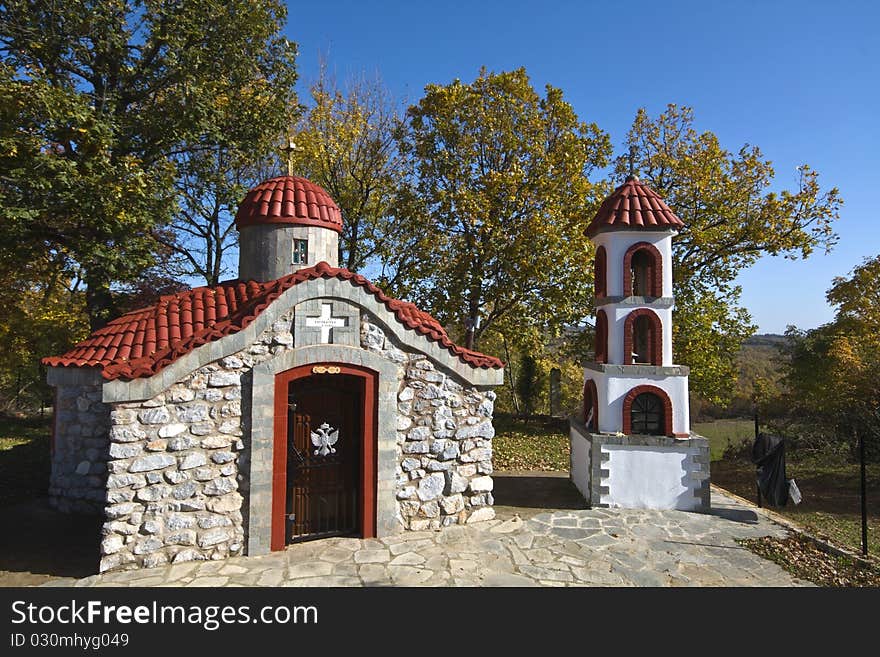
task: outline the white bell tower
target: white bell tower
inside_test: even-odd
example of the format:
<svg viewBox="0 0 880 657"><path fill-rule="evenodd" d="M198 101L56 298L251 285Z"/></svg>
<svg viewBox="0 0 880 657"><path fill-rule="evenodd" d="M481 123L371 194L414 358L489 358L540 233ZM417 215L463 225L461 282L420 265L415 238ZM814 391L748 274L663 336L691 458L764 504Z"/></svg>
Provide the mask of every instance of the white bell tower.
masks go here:
<svg viewBox="0 0 880 657"><path fill-rule="evenodd" d="M596 321L595 362L585 364L584 425L594 433L686 437L690 435L688 400L688 368L673 364L672 339L672 313L674 306L672 283L672 238L684 225L659 196L634 176L630 177L605 200L586 232L596 246L595 269Z"/></svg>

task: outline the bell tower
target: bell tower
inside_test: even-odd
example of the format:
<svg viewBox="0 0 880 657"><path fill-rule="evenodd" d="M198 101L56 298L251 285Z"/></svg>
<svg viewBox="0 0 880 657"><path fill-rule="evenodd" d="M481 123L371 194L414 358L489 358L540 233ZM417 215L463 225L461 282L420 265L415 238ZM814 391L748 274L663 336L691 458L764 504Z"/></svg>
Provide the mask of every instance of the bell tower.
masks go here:
<svg viewBox="0 0 880 657"><path fill-rule="evenodd" d="M597 312L594 362L585 364L584 423L594 433L686 437L690 436L688 404L688 368L673 364L672 339L672 313L674 306L672 283L672 239L684 224L655 192L631 175L603 203L586 232L596 247L594 280Z"/></svg>

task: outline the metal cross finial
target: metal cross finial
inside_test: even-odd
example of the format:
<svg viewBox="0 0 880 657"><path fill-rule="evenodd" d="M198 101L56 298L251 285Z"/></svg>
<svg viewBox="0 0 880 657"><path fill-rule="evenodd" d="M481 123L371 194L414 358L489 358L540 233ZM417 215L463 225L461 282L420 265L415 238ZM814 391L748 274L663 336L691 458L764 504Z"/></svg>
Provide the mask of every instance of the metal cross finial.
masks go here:
<svg viewBox="0 0 880 657"><path fill-rule="evenodd" d="M629 177L632 178L634 177L634 162L636 153L636 149L635 145L631 145L629 149L628 159L629 165Z"/></svg>
<svg viewBox="0 0 880 657"><path fill-rule="evenodd" d="M293 154L297 149L295 142L293 140L292 136L288 136L288 143L286 147L282 148L282 151L286 154L287 162L288 176L293 176Z"/></svg>

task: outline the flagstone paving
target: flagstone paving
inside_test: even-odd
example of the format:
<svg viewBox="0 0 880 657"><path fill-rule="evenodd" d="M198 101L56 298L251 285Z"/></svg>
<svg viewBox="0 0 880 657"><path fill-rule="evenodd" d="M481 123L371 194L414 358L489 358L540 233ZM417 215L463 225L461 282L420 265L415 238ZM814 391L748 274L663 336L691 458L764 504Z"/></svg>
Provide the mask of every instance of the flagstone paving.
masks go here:
<svg viewBox="0 0 880 657"><path fill-rule="evenodd" d="M665 511L614 509L568 509L513 513L500 506L498 519L431 532L408 532L382 539L333 538L294 545L283 551L256 557L241 557L215 562L190 562L157 568L96 575L77 580L57 580L44 585L105 586L176 586L199 587L240 586L332 586L779 586L810 585L787 574L783 569L739 546L734 539L772 535L784 538L789 531L739 501L712 490L712 514Z"/></svg>

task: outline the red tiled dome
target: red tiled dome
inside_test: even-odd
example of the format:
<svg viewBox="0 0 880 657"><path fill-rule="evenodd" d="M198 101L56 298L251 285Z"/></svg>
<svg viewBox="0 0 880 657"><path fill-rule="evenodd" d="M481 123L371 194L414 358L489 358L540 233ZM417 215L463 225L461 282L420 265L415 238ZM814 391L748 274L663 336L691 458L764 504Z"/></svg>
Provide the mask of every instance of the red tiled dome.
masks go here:
<svg viewBox="0 0 880 657"><path fill-rule="evenodd" d="M610 227L618 229L651 230L679 229L685 226L658 194L634 176L631 176L609 196L605 200L585 232L590 237L594 237L602 228Z"/></svg>
<svg viewBox="0 0 880 657"><path fill-rule="evenodd" d="M249 191L240 205L236 214L235 221L237 227L265 224L286 224L323 227L342 233L342 221L340 209L326 191L319 186L303 178L291 176L280 176L263 182Z"/></svg>

